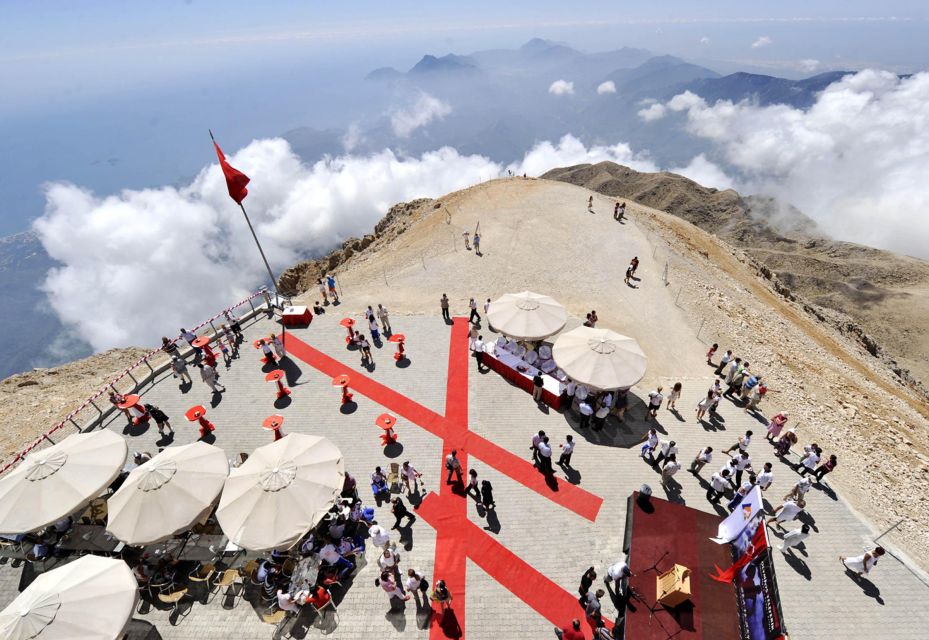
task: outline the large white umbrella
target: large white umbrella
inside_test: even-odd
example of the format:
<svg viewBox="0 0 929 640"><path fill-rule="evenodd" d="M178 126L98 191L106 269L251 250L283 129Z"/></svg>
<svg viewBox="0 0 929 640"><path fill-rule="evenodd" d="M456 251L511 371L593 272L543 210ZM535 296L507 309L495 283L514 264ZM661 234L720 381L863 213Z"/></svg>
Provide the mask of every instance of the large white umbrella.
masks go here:
<svg viewBox="0 0 929 640"><path fill-rule="evenodd" d="M127 564L121 560L88 555L40 575L19 596L0 613L0 637L9 640L113 640L121 637L132 616L136 604L137 583Z"/></svg>
<svg viewBox="0 0 929 640"><path fill-rule="evenodd" d="M564 327L567 317L566 309L551 297L527 291L513 294L505 294L490 304L487 314L489 324L498 331L510 337L527 340L540 340L556 333Z"/></svg>
<svg viewBox="0 0 929 640"><path fill-rule="evenodd" d="M127 445L123 437L109 429L85 433L73 434L57 444L30 454L15 468L0 480L0 532L16 534L35 531L73 513L96 497L115 480L122 468L127 455Z"/></svg>
<svg viewBox="0 0 929 640"><path fill-rule="evenodd" d="M294 544L311 528L315 526L332 505L343 486L344 472L342 453L332 442L319 436L291 433L272 443L259 448L239 467L232 470L225 484L216 515L222 529L234 544L255 551L288 548Z"/></svg>
<svg viewBox="0 0 929 640"><path fill-rule="evenodd" d="M646 370L647 358L635 340L609 330L582 326L558 336L553 348L553 360L571 379L596 389L606 390L631 387L643 378Z"/></svg>
<svg viewBox="0 0 929 640"><path fill-rule="evenodd" d="M190 444L167 448L147 462L132 470L120 488L108 501L108 517L107 530L120 540L131 545L143 545L159 542L187 529L210 509L217 499L229 472L229 464L224 450L201 441Z"/></svg>

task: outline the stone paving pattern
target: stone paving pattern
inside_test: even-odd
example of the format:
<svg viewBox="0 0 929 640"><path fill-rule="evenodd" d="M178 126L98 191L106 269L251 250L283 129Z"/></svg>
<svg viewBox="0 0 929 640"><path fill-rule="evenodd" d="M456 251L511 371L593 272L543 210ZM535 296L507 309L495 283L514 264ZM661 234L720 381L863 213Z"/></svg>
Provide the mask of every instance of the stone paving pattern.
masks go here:
<svg viewBox="0 0 929 640"><path fill-rule="evenodd" d="M570 480L604 499L597 521L587 521L474 460L480 479L490 479L495 489L497 522L488 522L471 502L468 516L482 527L488 527L502 544L572 594L583 571L592 564L600 571L621 557L627 495L646 482L663 498L657 473L638 457L638 445L648 426L641 403L634 406L624 425L612 420L595 441L577 428L574 418L536 407L530 396L492 372L477 374L472 362L469 372L470 429L528 460L532 433L543 428L556 446L571 432L577 441ZM209 389L198 381L184 394L170 375L163 376L142 395L171 415L178 445L195 440L198 430L182 418L186 408L202 402L216 427L216 443L232 457L271 441L271 434L259 426L266 416L279 412L285 416L284 432L319 433L342 448L347 469L359 479L359 494L370 501L366 479L375 466L408 460L423 473L426 492L444 480L439 439L401 419L397 424L402 451L389 459L380 445L374 420L384 409L356 393L357 410L347 415L340 412L339 395L328 377L297 360L287 367L292 402L281 410L274 407L274 384L266 381L251 341L280 327L263 318L247 328L240 356L221 377L228 390L213 409ZM885 557L872 575L873 586L863 590L845 574L837 555L856 555L870 545L875 533L826 487L812 490L807 504L815 531L801 550L787 560L775 551L778 579L786 623L793 639L925 638L929 632L929 589L922 578L892 556ZM679 417L662 408L657 423L661 431L678 442L685 467L677 476L681 491L670 496L698 509L712 511L697 480L685 468L699 447L713 445L717 457L703 474L706 478L726 461L721 452L749 427L757 433L750 450L757 466L776 459L762 436L764 425L724 399L720 411L725 421L715 430L707 430L695 420L694 407L713 379L710 367L705 378L685 379ZM394 331L406 333L410 366L395 367L391 342L374 349L375 367L368 375L444 415L450 328L438 317L392 317ZM303 615L291 632L296 638L329 634L338 638L428 638L429 618L410 601L404 611L390 613L386 596L374 583L377 567L372 550L338 607L338 615L324 622ZM553 638L551 624L469 561L467 584L467 638ZM136 637L176 639L271 638L274 628L263 623L247 601L227 611L218 597L207 605L195 603L187 616L172 626L168 612L152 610L135 620ZM328 312L294 335L347 365L345 371L360 370L360 354L346 349L338 307L328 307ZM431 579L436 533L420 518L412 527L412 540L400 541L401 568L416 567ZM15 598L22 569L9 562L0 565L0 607ZM798 477L789 466L775 462L776 480L767 497L776 506ZM131 450L157 451L158 430L152 428L139 435L127 435ZM386 507L379 507L378 519L389 526L394 522ZM120 417L107 425L122 432L124 424ZM612 617L616 611L607 603L604 612ZM649 389L633 389L642 398ZM677 380L666 379L666 390Z"/></svg>

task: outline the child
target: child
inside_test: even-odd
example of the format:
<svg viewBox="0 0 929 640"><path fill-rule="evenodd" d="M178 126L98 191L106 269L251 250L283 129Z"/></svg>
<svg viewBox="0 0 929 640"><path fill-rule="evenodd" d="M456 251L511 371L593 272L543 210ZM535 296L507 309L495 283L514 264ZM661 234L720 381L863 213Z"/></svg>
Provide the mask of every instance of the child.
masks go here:
<svg viewBox="0 0 929 640"><path fill-rule="evenodd" d="M216 342L220 348L225 364L227 368L231 366L231 359L230 350L228 346L225 341L221 338L217 338Z"/></svg>
<svg viewBox="0 0 929 640"><path fill-rule="evenodd" d="M706 356L708 365L712 365L712 358L715 354L718 348L718 343L714 343L708 351Z"/></svg>

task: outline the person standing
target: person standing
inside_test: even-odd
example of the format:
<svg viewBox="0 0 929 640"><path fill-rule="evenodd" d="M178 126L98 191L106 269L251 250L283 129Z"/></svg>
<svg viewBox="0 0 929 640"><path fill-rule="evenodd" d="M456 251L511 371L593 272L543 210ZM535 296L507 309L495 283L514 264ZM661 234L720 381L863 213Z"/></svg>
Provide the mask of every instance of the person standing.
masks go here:
<svg viewBox="0 0 929 640"><path fill-rule="evenodd" d="M587 207L589 212L594 212L592 211L593 205L593 196L589 196L588 203Z"/></svg>
<svg viewBox="0 0 929 640"><path fill-rule="evenodd" d="M480 323L481 317L478 311L477 304L474 298L472 296L469 300L469 305L470 311L469 322L474 323Z"/></svg>
<svg viewBox="0 0 929 640"><path fill-rule="evenodd" d="M317 281L318 289L324 300L324 305L329 305L328 292L326 285L320 277Z"/></svg>
<svg viewBox="0 0 929 640"><path fill-rule="evenodd" d="M810 526L804 523L799 530L794 530L790 531L784 535L782 544L777 547L781 552L786 554L790 548L795 547L805 540L810 534Z"/></svg>
<svg viewBox="0 0 929 640"><path fill-rule="evenodd" d="M682 383L680 382L675 383L669 396L667 405L667 409L675 413L677 412L676 405L676 401L680 398L682 390Z"/></svg>
<svg viewBox="0 0 929 640"><path fill-rule="evenodd" d="M530 449L532 453L532 459L535 465L539 463L538 445L546 435L543 429L538 432L538 433L533 435L531 442Z"/></svg>
<svg viewBox="0 0 929 640"><path fill-rule="evenodd" d="M385 333L392 333L392 329L389 320L389 314L387 308L382 305L378 303L377 316L380 321Z"/></svg>
<svg viewBox="0 0 929 640"><path fill-rule="evenodd" d="M194 359L199 359L202 354L202 349L193 345L193 341L195 341L197 337L195 333L189 331L184 328L180 328L180 335L189 345L194 351L196 355Z"/></svg>
<svg viewBox="0 0 929 640"><path fill-rule="evenodd" d="M781 431L788 420L789 417L787 411L782 411L771 417L767 429L766 439L770 442L774 443L776 439L780 436Z"/></svg>
<svg viewBox="0 0 929 640"><path fill-rule="evenodd" d="M483 360L485 349L482 335L479 335L472 345L473 353L475 360L476 360L478 372L480 372L484 369Z"/></svg>
<svg viewBox="0 0 929 640"><path fill-rule="evenodd" d="M566 437L566 443L559 445L562 451L559 458L558 463L562 468L571 466L571 459L575 445L572 435L568 434Z"/></svg>
<svg viewBox="0 0 929 640"><path fill-rule="evenodd" d="M748 404L746 406L744 411L748 413L756 412L761 401L765 396L767 392L767 387L765 382L760 382L753 387L750 393Z"/></svg>
<svg viewBox="0 0 929 640"><path fill-rule="evenodd" d="M626 208L626 204L627 203L623 202L620 204L619 211L618 220L621 221L623 220Z"/></svg>
<svg viewBox="0 0 929 640"><path fill-rule="evenodd" d="M808 473L813 473L820 462L822 450L818 447L811 447L811 449L805 453L797 468L801 476L805 476Z"/></svg>
<svg viewBox="0 0 929 640"><path fill-rule="evenodd" d="M733 354L732 350L727 350L720 360L719 363L714 372L714 374L718 376L722 375L724 370L733 358Z"/></svg>
<svg viewBox="0 0 929 640"><path fill-rule="evenodd" d="M400 497L396 496L391 501L392 505L391 510L395 518L395 523L392 529L397 529L401 528L401 523L404 517L408 519L407 525L410 526L416 521L416 517L410 513L406 506Z"/></svg>
<svg viewBox="0 0 929 640"><path fill-rule="evenodd" d="M286 355L286 354L283 342L280 337L272 333L270 336L272 346L279 360L283 359Z"/></svg>
<svg viewBox="0 0 929 640"><path fill-rule="evenodd" d="M370 364L373 364L373 359L370 344L365 336L362 333L359 337L359 346L362 352L362 362L366 361Z"/></svg>
<svg viewBox="0 0 929 640"><path fill-rule="evenodd" d="M559 390L561 405L562 409L566 412L572 409L576 384L571 379L566 377L565 379L559 381Z"/></svg>
<svg viewBox="0 0 929 640"><path fill-rule="evenodd" d="M613 590L617 595L623 595L625 591L623 588L623 581L633 576L633 575L626 561L618 561L607 568L607 574L604 578L604 582L608 587L612 582Z"/></svg>
<svg viewBox="0 0 929 640"><path fill-rule="evenodd" d="M541 371L536 371L536 372L533 378L533 388L532 397L536 403L541 403L542 399L542 393L544 386L544 380Z"/></svg>
<svg viewBox="0 0 929 640"><path fill-rule="evenodd" d="M718 343L713 343L706 355L708 365L712 365L712 358L715 354L718 349Z"/></svg>
<svg viewBox="0 0 929 640"><path fill-rule="evenodd" d="M580 598L577 600L585 607L587 595L597 577L597 573L592 565L585 571L580 580L578 591Z"/></svg>
<svg viewBox="0 0 929 640"><path fill-rule="evenodd" d="M473 238L473 242L475 254L479 256L481 255L480 243L481 237L479 232L475 231Z"/></svg>
<svg viewBox="0 0 929 640"><path fill-rule="evenodd" d="M839 559L848 570L856 573L860 576L869 575L871 571L876 565L879 558L885 555L885 549L879 546L874 549L860 556L851 557L839 556Z"/></svg>
<svg viewBox="0 0 929 640"><path fill-rule="evenodd" d="M730 486L730 480L729 482L730 473L728 469L724 469L719 472L713 474L710 481L710 485L706 493L707 500L714 504L718 504L721 499Z"/></svg>
<svg viewBox="0 0 929 640"><path fill-rule="evenodd" d="M772 463L768 462L764 464L762 472L756 477L757 485L765 492L769 489L773 482L774 478Z"/></svg>
<svg viewBox="0 0 929 640"><path fill-rule="evenodd" d="M470 238L470 234L467 230L462 233L466 250L470 251L471 249Z"/></svg>
<svg viewBox="0 0 929 640"><path fill-rule="evenodd" d="M654 464L657 465L672 455L676 455L678 452L678 448L674 440L661 440L659 443L659 454L654 460Z"/></svg>
<svg viewBox="0 0 929 640"><path fill-rule="evenodd" d="M485 509L495 509L495 503L493 495L493 488L489 480L483 480L481 483L481 502Z"/></svg>
<svg viewBox="0 0 929 640"><path fill-rule="evenodd" d="M705 398L698 402L696 409L696 416L698 421L702 420L706 414L709 408L712 404L714 399L714 395L712 389L708 391L706 398Z"/></svg>
<svg viewBox="0 0 929 640"><path fill-rule="evenodd" d="M581 416L578 427L581 429L587 428L594 413L594 409L588 402L581 400L578 404L578 410Z"/></svg>
<svg viewBox="0 0 929 640"><path fill-rule="evenodd" d="M226 391L225 387L218 383L218 374L213 367L201 362L196 365L200 370L200 372L202 381L210 387L214 394L217 393L222 393Z"/></svg>
<svg viewBox="0 0 929 640"><path fill-rule="evenodd" d="M698 452L688 470L695 475L699 474L704 466L712 461L712 454L713 450L712 447L705 447Z"/></svg>
<svg viewBox="0 0 929 640"><path fill-rule="evenodd" d="M676 454L672 453L666 457L666 459L661 471L661 483L663 487L667 488L667 484L677 472L681 469L682 465L676 460Z"/></svg>
<svg viewBox="0 0 929 640"><path fill-rule="evenodd" d="M445 463L445 467L448 472L446 482L446 484L451 484L452 482L451 478L453 473L455 474L459 483L462 481L461 464L457 457L457 449L452 449L450 453L446 456Z"/></svg>
<svg viewBox="0 0 929 640"><path fill-rule="evenodd" d="M327 284L329 292L329 296L333 299L333 304L339 304L339 297L337 291L335 276L331 273L327 273Z"/></svg>
<svg viewBox="0 0 929 640"><path fill-rule="evenodd" d="M658 411L662 404L664 398L662 394L663 386L658 386L655 392L650 392L648 396L649 400L649 403L645 417L646 420L657 416Z"/></svg>
<svg viewBox="0 0 929 640"><path fill-rule="evenodd" d="M837 459L836 455L830 455L829 459L818 467L815 469L814 475L819 482L822 482L825 475L833 471L837 464Z"/></svg>
<svg viewBox="0 0 929 640"><path fill-rule="evenodd" d="M404 594L395 581L390 571L383 571L378 581L379 586L385 591L391 600L395 598L400 600L407 601L413 597L412 594Z"/></svg>
<svg viewBox="0 0 929 640"><path fill-rule="evenodd" d="M447 610L451 609L451 604L453 599L451 593L447 587L445 581L440 579L436 581L432 596L435 601L440 605L440 612L444 614Z"/></svg>
<svg viewBox="0 0 929 640"><path fill-rule="evenodd" d="M269 343L267 339L261 339L260 346L262 352L267 363L272 366L276 365L277 363L272 347Z"/></svg>
<svg viewBox="0 0 929 640"><path fill-rule="evenodd" d="M440 305L442 313L443 319L447 322L451 322L449 311L449 300L446 294L444 292L440 300Z"/></svg>
<svg viewBox="0 0 929 640"><path fill-rule="evenodd" d="M174 356L172 359L172 369L174 373L174 377L179 378L181 382L181 386L184 384L191 384L192 382L188 370L186 361L178 356Z"/></svg>
<svg viewBox="0 0 929 640"><path fill-rule="evenodd" d="M549 443L549 437L544 436L538 446L539 458L539 465L540 469L544 475L549 476L553 474L552 457L552 449Z"/></svg>
<svg viewBox="0 0 929 640"><path fill-rule="evenodd" d="M372 340L377 344L380 340L379 326L373 311L367 317L369 325L369 330L372 336Z"/></svg>
<svg viewBox="0 0 929 640"><path fill-rule="evenodd" d="M742 451L735 459L736 467L735 484L740 486L743 473L747 470L751 470L752 467L751 462L751 458L747 451Z"/></svg>
<svg viewBox="0 0 929 640"><path fill-rule="evenodd" d="M601 618L601 612L602 606L600 600L605 594L604 589L598 589L595 593L589 592L586 597L585 613L589 621L593 621L595 625Z"/></svg>
<svg viewBox="0 0 929 640"><path fill-rule="evenodd" d="M615 221L619 219L618 215L620 203L617 200L614 205L614 211L613 215Z"/></svg>
<svg viewBox="0 0 929 640"><path fill-rule="evenodd" d="M417 609L424 607L427 601L427 596L429 583L423 572L410 568L407 572L407 578L405 584L407 592L413 594L416 600Z"/></svg>
<svg viewBox="0 0 929 640"><path fill-rule="evenodd" d="M571 622L570 624L560 629L556 627L554 629L555 636L560 640L585 640L585 636L581 630L581 621L575 618Z"/></svg>
<svg viewBox="0 0 929 640"><path fill-rule="evenodd" d="M161 350L163 351L173 359L175 357L180 355L179 350L177 346L175 341L171 341L166 337L162 337L162 345Z"/></svg>

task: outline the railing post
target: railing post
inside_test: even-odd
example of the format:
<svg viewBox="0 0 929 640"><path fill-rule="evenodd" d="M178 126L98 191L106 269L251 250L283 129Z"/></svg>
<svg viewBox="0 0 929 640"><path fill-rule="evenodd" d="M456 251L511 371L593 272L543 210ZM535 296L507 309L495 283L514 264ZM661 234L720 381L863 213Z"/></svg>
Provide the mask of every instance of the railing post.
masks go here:
<svg viewBox="0 0 929 640"><path fill-rule="evenodd" d="M104 413L98 406L95 402L94 400L90 400L90 403L98 412L100 414L99 419L103 418Z"/></svg>
<svg viewBox="0 0 929 640"><path fill-rule="evenodd" d="M254 305L253 305L251 297L248 300L248 302L252 310L253 314L254 314L256 310L255 309Z"/></svg>
<svg viewBox="0 0 929 640"><path fill-rule="evenodd" d="M79 432L82 431L81 427L75 422L73 418L68 419L72 424ZM51 441L51 439L49 439L46 433L45 437Z"/></svg>
<svg viewBox="0 0 929 640"><path fill-rule="evenodd" d="M212 319L208 321L214 333L214 335L218 335L218 332L214 324Z"/></svg>

